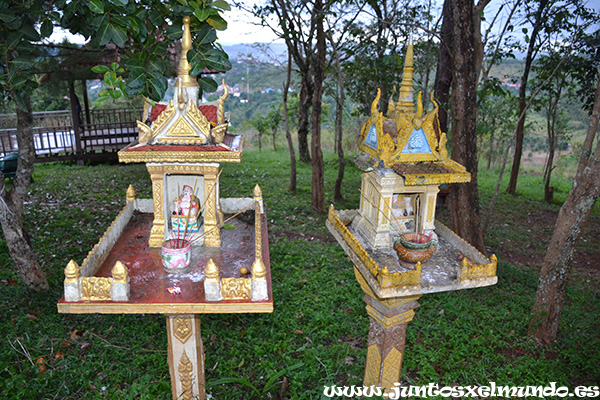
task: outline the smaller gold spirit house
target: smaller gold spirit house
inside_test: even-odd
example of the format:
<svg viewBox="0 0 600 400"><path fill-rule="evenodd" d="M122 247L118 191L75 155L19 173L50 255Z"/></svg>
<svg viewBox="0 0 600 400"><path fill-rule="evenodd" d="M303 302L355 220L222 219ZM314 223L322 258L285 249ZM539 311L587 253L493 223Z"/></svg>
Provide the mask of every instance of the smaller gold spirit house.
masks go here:
<svg viewBox="0 0 600 400"><path fill-rule="evenodd" d="M168 336L168 358L173 399L205 399L204 356L200 327L200 313L268 313L273 311L267 224L261 189L257 184L251 197L219 198L219 167L222 162L241 163L242 137L227 132L228 122L223 108L227 93L216 103L198 102L198 83L189 73L190 67L185 56L191 45L190 18L184 18L182 50L174 99L167 104L157 104L144 113L143 121L138 121L139 139L119 152L120 162L145 162L152 180L153 199L139 199L132 185L127 191L125 206L80 266L72 259L65 268L64 296L57 304L59 313L142 314L162 313L166 315ZM178 271L166 269L161 248L162 242L180 240L186 243L185 267ZM228 221L230 229L220 229Z"/></svg>
<svg viewBox="0 0 600 400"><path fill-rule="evenodd" d="M390 392L400 378L407 324L412 320L418 299L424 294L494 285L497 281L496 273L497 261L495 255L488 258L435 219L436 199L440 184L469 182L471 177L464 167L449 158L446 148L446 135L439 127L437 104L432 97L433 109L425 112L420 92L415 103L413 96L413 45L408 44L402 80L397 101L390 101L388 115L384 116L377 108L380 97L379 90L372 104L370 117L362 128L359 146L364 153L356 162L362 170L360 206L358 210L336 210L331 205L328 216L327 227L342 247L354 265L355 276L365 294L366 309L371 321L370 326L364 380L364 386L379 386ZM402 246L409 239L416 241L405 244L417 247L429 243L427 250L413 250Z"/></svg>

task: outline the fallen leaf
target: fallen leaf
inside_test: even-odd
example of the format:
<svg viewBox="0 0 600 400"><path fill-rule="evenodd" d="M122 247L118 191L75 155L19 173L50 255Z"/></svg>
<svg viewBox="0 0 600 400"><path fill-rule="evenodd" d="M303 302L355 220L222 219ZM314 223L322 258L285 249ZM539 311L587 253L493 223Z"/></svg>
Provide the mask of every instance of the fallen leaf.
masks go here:
<svg viewBox="0 0 600 400"><path fill-rule="evenodd" d="M246 329L242 329L240 332L241 336L242 335L246 334Z"/></svg>
<svg viewBox="0 0 600 400"><path fill-rule="evenodd" d="M240 368L244 365L245 361L246 360L242 360L238 366L236 367L239 368Z"/></svg>
<svg viewBox="0 0 600 400"><path fill-rule="evenodd" d="M344 363L347 365L352 365L354 363L355 359L352 357L349 356L345 358Z"/></svg>
<svg viewBox="0 0 600 400"><path fill-rule="evenodd" d="M438 314L440 315L444 315L445 311L443 308L441 311L440 310Z"/></svg>
<svg viewBox="0 0 600 400"><path fill-rule="evenodd" d="M82 336L85 331L86 330L82 330L74 329L70 336L72 340L76 340L78 337Z"/></svg>
<svg viewBox="0 0 600 400"><path fill-rule="evenodd" d="M228 322L223 321L223 324L227 326L228 326L232 325Z"/></svg>
<svg viewBox="0 0 600 400"><path fill-rule="evenodd" d="M301 330L296 329L292 332L299 335L304 335L304 332Z"/></svg>
<svg viewBox="0 0 600 400"><path fill-rule="evenodd" d="M63 360L64 358L64 354L63 356L62 352L59 351L55 353L55 356L54 356L56 360Z"/></svg>
<svg viewBox="0 0 600 400"><path fill-rule="evenodd" d="M37 365L40 372L44 372L47 368L46 365L45 360L43 357L39 357L36 362L36 366Z"/></svg>
<svg viewBox="0 0 600 400"><path fill-rule="evenodd" d="M26 314L26 317L30 320L32 321L37 319L37 316L30 314Z"/></svg>
<svg viewBox="0 0 600 400"><path fill-rule="evenodd" d="M302 283L307 282L307 279L302 279L298 280L298 283Z"/></svg>
<svg viewBox="0 0 600 400"><path fill-rule="evenodd" d="M63 348L67 348L71 346L70 342L64 341L62 343L61 341L60 347Z"/></svg>
<svg viewBox="0 0 600 400"><path fill-rule="evenodd" d="M17 286L18 284L19 283L11 278L8 278L7 281L8 284L12 286Z"/></svg>
<svg viewBox="0 0 600 400"><path fill-rule="evenodd" d="M210 337L210 341L212 341L216 340L216 335L213 333L211 333Z"/></svg>

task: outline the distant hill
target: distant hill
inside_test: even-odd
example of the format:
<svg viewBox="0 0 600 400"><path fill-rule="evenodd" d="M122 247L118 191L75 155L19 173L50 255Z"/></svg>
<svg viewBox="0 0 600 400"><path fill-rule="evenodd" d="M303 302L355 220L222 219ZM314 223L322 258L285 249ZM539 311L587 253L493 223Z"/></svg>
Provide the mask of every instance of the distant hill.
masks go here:
<svg viewBox="0 0 600 400"><path fill-rule="evenodd" d="M253 58L261 61L268 62L275 60L281 62L287 62L287 49L285 44L281 43L255 43L253 44L222 44L224 50L232 61L251 54Z"/></svg>

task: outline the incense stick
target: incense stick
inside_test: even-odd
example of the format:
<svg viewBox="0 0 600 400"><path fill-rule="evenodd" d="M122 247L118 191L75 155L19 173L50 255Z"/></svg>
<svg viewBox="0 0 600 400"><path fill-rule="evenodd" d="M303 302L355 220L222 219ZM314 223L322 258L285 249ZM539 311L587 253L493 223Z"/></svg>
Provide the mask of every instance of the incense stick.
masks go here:
<svg viewBox="0 0 600 400"><path fill-rule="evenodd" d="M245 208L226 220L221 224L214 227L207 232L205 232L194 240L194 242L199 240L203 237L208 233L212 232L213 230L218 229L224 225L224 224L237 216L242 213L246 211L257 204L254 201L252 204Z"/></svg>
<svg viewBox="0 0 600 400"><path fill-rule="evenodd" d="M223 170L220 170L217 175L217 177L215 183L210 189L209 193L205 197L204 201L199 211L198 216L198 217L201 215L205 208L207 201L208 203L207 199L211 196L214 189L217 185L217 183ZM190 242L193 242L195 240L195 236L197 235L199 231L198 231L194 233L190 239Z"/></svg>
<svg viewBox="0 0 600 400"><path fill-rule="evenodd" d="M193 205L193 198L195 197L195 193L197 182L197 178L195 181L193 190L190 196L190 204L188 208L188 212L186 216L186 221L184 230L183 245L185 245L185 239L187 235L187 232L189 221L191 209ZM197 218L196 216L196 220L197 222Z"/></svg>

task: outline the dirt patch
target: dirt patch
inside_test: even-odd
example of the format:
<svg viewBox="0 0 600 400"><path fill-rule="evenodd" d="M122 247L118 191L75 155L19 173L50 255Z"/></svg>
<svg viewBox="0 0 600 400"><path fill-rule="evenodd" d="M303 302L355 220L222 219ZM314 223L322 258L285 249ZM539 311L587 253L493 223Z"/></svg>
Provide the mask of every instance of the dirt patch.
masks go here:
<svg viewBox="0 0 600 400"><path fill-rule="evenodd" d="M539 243L549 244L555 227L558 211L543 209L530 209L526 217L513 217L511 223L517 229L522 229L524 234L518 236L527 238L522 241L510 242L510 244L497 249L489 248L490 252L498 255L500 259L515 264L532 266L540 268L547 249L547 245L540 246ZM574 269L584 270L600 277L600 215L593 214L589 219L578 241L573 257L573 263Z"/></svg>

